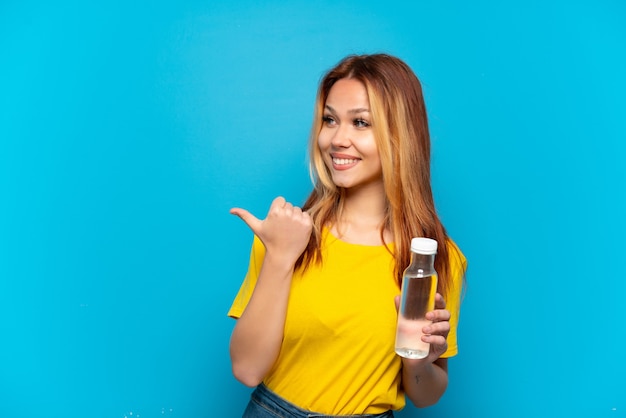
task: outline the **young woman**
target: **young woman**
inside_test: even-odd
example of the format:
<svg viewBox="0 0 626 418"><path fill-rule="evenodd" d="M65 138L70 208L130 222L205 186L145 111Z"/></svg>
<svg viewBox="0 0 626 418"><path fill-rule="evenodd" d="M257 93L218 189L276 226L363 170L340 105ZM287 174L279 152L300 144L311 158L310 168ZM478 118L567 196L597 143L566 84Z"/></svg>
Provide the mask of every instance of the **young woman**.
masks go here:
<svg viewBox="0 0 626 418"><path fill-rule="evenodd" d="M238 319L229 344L234 376L247 386L257 386L243 417L289 417L364 416L390 417L405 405L405 395L418 407L435 404L447 388L447 358L457 353L456 333L465 258L448 236L436 213L430 183L430 143L425 106L419 80L404 62L386 54L348 56L323 77L319 87L310 142L311 167L315 188L301 209L279 197L274 200L264 221L241 208L232 209L255 233L248 272L228 315ZM394 353L398 298L403 269L409 264L411 237L431 237L439 243L435 266L440 278L435 310L426 315L433 323L423 329L423 341L430 343L429 357L419 360L403 359Z"/></svg>

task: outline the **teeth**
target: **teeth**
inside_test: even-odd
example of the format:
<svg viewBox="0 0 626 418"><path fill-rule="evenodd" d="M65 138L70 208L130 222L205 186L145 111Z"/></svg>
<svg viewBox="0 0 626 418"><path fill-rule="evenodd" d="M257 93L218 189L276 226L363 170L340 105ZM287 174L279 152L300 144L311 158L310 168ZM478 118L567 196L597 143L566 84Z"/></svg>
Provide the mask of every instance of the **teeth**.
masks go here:
<svg viewBox="0 0 626 418"><path fill-rule="evenodd" d="M334 164L339 165L345 165L354 163L358 161L357 159L351 159L337 158L333 158L332 160Z"/></svg>

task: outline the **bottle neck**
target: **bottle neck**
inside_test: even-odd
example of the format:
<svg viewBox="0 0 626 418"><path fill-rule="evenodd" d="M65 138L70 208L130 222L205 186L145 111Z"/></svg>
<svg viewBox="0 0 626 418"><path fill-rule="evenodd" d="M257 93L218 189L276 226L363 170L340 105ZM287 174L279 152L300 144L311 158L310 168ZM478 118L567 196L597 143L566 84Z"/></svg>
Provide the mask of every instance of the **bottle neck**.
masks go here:
<svg viewBox="0 0 626 418"><path fill-rule="evenodd" d="M413 271L422 270L424 274L430 274L435 271L434 268L435 254L423 254L412 252L411 255L411 262L410 269Z"/></svg>

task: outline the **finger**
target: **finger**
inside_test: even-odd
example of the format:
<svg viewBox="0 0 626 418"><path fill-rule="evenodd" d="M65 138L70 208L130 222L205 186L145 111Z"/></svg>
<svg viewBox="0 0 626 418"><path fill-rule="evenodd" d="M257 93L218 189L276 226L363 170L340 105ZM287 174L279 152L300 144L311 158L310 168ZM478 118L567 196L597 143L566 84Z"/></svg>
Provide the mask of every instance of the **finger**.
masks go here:
<svg viewBox="0 0 626 418"><path fill-rule="evenodd" d="M286 202L285 198L281 196L277 196L272 202L271 207L279 207L277 208L284 207L284 206Z"/></svg>
<svg viewBox="0 0 626 418"><path fill-rule="evenodd" d="M400 295L396 295L394 298L395 305L397 312L399 309L400 299Z"/></svg>
<svg viewBox="0 0 626 418"><path fill-rule="evenodd" d="M447 350L447 341L444 336L436 335L422 335L422 341L430 344L431 348L441 352L442 353Z"/></svg>
<svg viewBox="0 0 626 418"><path fill-rule="evenodd" d="M436 322L426 326L422 330L423 334L430 335L436 335L447 336L450 330L450 324L446 320L441 322Z"/></svg>
<svg viewBox="0 0 626 418"><path fill-rule="evenodd" d="M231 208L230 213L237 216L242 219L257 236L260 229L261 225L261 221L253 215L248 211L244 209L240 208Z"/></svg>
<svg viewBox="0 0 626 418"><path fill-rule="evenodd" d="M294 207L281 196L277 196L273 201L268 212L268 217L272 217L277 216L284 214L291 215L291 208Z"/></svg>
<svg viewBox="0 0 626 418"><path fill-rule="evenodd" d="M311 226L312 224L312 219L310 215L307 211L304 211L300 210L300 215L302 220L305 225Z"/></svg>
<svg viewBox="0 0 626 418"><path fill-rule="evenodd" d="M300 207L294 205L293 210L293 218L300 222L304 225L309 225L310 223L310 217L307 212L303 211Z"/></svg>
<svg viewBox="0 0 626 418"><path fill-rule="evenodd" d="M446 303L443 297L440 293L436 293L435 300L435 309L445 309L446 305Z"/></svg>
<svg viewBox="0 0 626 418"><path fill-rule="evenodd" d="M434 322L449 321L451 317L451 313L448 310L444 309L436 309L436 310L428 312L426 315L426 319L427 319Z"/></svg>
<svg viewBox="0 0 626 418"><path fill-rule="evenodd" d="M287 215L292 216L294 212L294 207L291 203L287 202L286 201L283 207L284 210Z"/></svg>
<svg viewBox="0 0 626 418"><path fill-rule="evenodd" d="M449 310L445 309L437 309L433 311L431 311L426 313L426 319L433 322L440 322L449 321L452 316L452 315Z"/></svg>
<svg viewBox="0 0 626 418"><path fill-rule="evenodd" d="M305 225L310 225L312 224L311 215L307 212L303 210L299 207L298 206L294 206L293 211L294 211L294 215L298 217L302 222Z"/></svg>

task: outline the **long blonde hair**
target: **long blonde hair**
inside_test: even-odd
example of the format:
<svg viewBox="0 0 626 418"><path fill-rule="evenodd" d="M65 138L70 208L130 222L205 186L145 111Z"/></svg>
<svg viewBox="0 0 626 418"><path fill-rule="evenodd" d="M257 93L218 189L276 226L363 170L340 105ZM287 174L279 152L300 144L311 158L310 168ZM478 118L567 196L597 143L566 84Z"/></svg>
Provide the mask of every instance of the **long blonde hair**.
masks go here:
<svg viewBox="0 0 626 418"><path fill-rule="evenodd" d="M336 186L323 160L317 141L322 126L323 110L330 90L336 81L347 78L362 82L368 93L373 128L382 166L382 172L386 198L385 222L381 229L381 239L385 228L392 232L394 241L392 254L395 259L395 275L400 284L404 268L410 263L410 242L412 237L428 237L438 240L438 250L435 267L439 275L439 290L444 293L451 284L448 237L435 209L430 180L430 141L426 110L420 82L408 65L396 57L384 54L368 55L351 55L343 59L322 78L318 90L309 145L311 175L315 186L302 208L311 214L314 226L310 242L295 266L305 268L312 262L321 262L321 229L337 220L341 212L345 190Z"/></svg>

